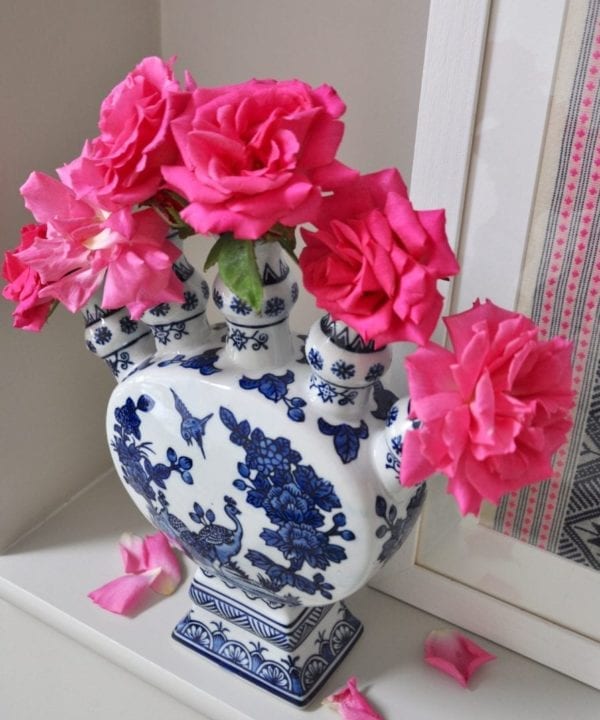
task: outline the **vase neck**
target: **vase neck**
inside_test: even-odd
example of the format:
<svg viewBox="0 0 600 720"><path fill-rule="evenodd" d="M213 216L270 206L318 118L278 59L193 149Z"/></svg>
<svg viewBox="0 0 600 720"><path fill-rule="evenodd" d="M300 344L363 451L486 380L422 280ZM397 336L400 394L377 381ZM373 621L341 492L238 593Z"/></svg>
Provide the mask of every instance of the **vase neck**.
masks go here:
<svg viewBox="0 0 600 720"><path fill-rule="evenodd" d="M118 382L122 381L144 361L154 353L155 347L150 328L143 321L135 321L130 318L125 308L113 310L106 310L101 307L101 294L99 293L92 297L82 311L85 323L85 334L86 344L89 350L105 361Z"/></svg>
<svg viewBox="0 0 600 720"><path fill-rule="evenodd" d="M292 338L289 326L289 314L298 297L298 285L290 276L290 268L282 257L280 244L273 242L259 241L255 242L256 259L263 290L263 299L261 309L257 312L245 301L230 290L218 274L213 289L213 299L217 307L223 314L227 322L226 355L234 365L244 369L267 369L274 368L287 364L294 356Z"/></svg>
<svg viewBox="0 0 600 720"><path fill-rule="evenodd" d="M183 285L183 303L163 302L151 308L142 316L142 320L149 326L155 341L157 353L185 353L207 341L211 332L206 313L207 303L210 293L208 284L202 275L188 261L183 253L173 266L173 270Z"/></svg>
<svg viewBox="0 0 600 720"><path fill-rule="evenodd" d="M371 389L390 367L392 359L392 351L388 346L375 351L373 344L365 341L351 328L341 322L332 320L328 314L313 324L306 341L305 351L306 359L312 370L308 388L311 401L320 408L320 412L349 420L356 420L362 418L366 412L371 398Z"/></svg>

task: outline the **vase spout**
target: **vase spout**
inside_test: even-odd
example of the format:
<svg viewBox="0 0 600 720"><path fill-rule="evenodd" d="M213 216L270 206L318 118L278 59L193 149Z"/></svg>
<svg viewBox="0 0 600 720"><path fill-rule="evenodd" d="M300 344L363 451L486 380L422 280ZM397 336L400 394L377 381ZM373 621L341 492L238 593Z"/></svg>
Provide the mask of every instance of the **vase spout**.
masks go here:
<svg viewBox="0 0 600 720"><path fill-rule="evenodd" d="M255 254L262 287L262 302L258 310L229 289L218 274L213 289L213 299L216 306L224 315L227 322L225 354L228 360L233 366L248 370L273 369L285 366L294 360L295 346L289 326L289 315L298 297L298 284L290 277L290 269L281 254L281 247L277 242L260 240L255 242Z"/></svg>
<svg viewBox="0 0 600 720"><path fill-rule="evenodd" d="M103 358L118 382L122 381L149 359L155 353L155 345L150 328L144 322L131 319L126 309L106 310L101 307L101 295L92 298L82 311L85 323L85 338L88 349L99 357Z"/></svg>

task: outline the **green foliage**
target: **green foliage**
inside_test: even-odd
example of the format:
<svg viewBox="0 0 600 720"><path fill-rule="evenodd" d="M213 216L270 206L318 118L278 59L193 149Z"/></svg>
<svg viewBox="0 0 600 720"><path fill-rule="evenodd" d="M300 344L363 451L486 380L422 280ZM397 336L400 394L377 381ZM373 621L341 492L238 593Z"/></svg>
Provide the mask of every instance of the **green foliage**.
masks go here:
<svg viewBox="0 0 600 720"><path fill-rule="evenodd" d="M256 241L235 238L232 233L222 233L210 250L204 265L205 271L217 264L221 278L226 286L239 297L250 305L257 312L261 311L263 299L263 287L256 259L255 248ZM260 239L264 242L278 242L297 264L295 253L296 240L293 228L277 224Z"/></svg>
<svg viewBox="0 0 600 720"><path fill-rule="evenodd" d="M263 298L263 288L256 260L254 242L249 240L236 240L231 233L224 233L218 239L210 251L204 267L205 271L217 262L220 275L226 286L249 305L257 312L261 310Z"/></svg>

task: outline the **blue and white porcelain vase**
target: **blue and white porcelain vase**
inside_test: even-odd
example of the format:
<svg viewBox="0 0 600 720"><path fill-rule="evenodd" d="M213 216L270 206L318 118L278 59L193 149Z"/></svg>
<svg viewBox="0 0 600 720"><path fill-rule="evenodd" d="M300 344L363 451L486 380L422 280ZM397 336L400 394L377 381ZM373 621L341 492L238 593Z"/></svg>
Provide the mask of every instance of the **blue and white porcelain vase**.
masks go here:
<svg viewBox="0 0 600 720"><path fill-rule="evenodd" d="M424 498L424 487L402 489L397 480L403 433L408 425L406 401L399 401L381 382L391 362L390 348L375 350L347 327L325 317L313 325L307 337L289 332L289 315L299 293L277 243L258 241L255 249L264 289L264 301L258 314L217 279L211 295L227 323L211 327L206 320L207 282L182 258L175 267L185 286L185 302L179 306L162 303L135 324L122 313L89 312L87 335L90 346L108 361L119 382L109 401L107 426L112 458L127 491L146 518L183 547L199 567L190 587L193 607L174 628L173 637L193 650L287 700L302 706L311 700L359 637L363 626L342 601L364 585L401 544L415 522Z"/></svg>

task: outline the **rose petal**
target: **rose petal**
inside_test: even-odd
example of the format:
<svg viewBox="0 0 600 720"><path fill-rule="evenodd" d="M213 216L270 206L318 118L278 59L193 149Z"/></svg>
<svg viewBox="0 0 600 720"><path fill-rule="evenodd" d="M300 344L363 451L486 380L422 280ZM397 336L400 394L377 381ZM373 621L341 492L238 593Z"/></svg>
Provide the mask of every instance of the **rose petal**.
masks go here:
<svg viewBox="0 0 600 720"><path fill-rule="evenodd" d="M145 541L138 536L130 533L124 533L119 540L119 547L125 573L141 573L151 568L146 562Z"/></svg>
<svg viewBox="0 0 600 720"><path fill-rule="evenodd" d="M149 591L151 586L161 572L160 567L143 573L125 575L109 582L88 594L89 598L101 607L114 613L123 615L128 614L135 610L140 604Z"/></svg>
<svg viewBox="0 0 600 720"><path fill-rule="evenodd" d="M160 568L160 573L153 582L151 586L154 591L164 595L172 594L181 581L181 572L179 562L175 554L172 549L169 539L164 533L159 532L153 535L147 536L144 540L144 545L146 556L146 561L149 568Z"/></svg>
<svg viewBox="0 0 600 720"><path fill-rule="evenodd" d="M373 709L364 696L357 688L357 678L351 677L344 688L328 697L324 700L324 704L333 705L338 711L344 720L383 720L383 717Z"/></svg>
<svg viewBox="0 0 600 720"><path fill-rule="evenodd" d="M435 472L435 468L427 460L422 453L421 444L419 436L419 430L408 430L404 437L401 457L400 462L400 482L403 486L410 487L424 481Z"/></svg>
<svg viewBox="0 0 600 720"><path fill-rule="evenodd" d="M179 562L168 537L161 531L143 538L129 533L122 534L119 543L119 547L126 575L112 581L90 593L89 597L103 608L119 614L125 614L134 609L141 600L148 589L164 595L172 594L182 579Z"/></svg>
<svg viewBox="0 0 600 720"><path fill-rule="evenodd" d="M143 538L129 533L123 534L119 542L120 551L126 573L140 573L151 570L159 569L159 573L152 584L152 589L156 592L166 595L172 594L181 581L181 572L179 562L172 548L172 544L169 538L161 531Z"/></svg>
<svg viewBox="0 0 600 720"><path fill-rule="evenodd" d="M441 629L432 631L426 638L424 648L424 659L430 665L453 677L461 686L466 687L473 673L482 665L492 660L496 657L456 630Z"/></svg>

